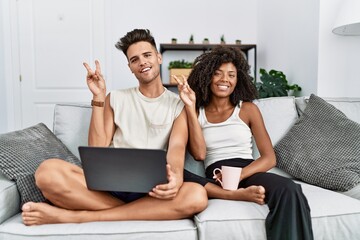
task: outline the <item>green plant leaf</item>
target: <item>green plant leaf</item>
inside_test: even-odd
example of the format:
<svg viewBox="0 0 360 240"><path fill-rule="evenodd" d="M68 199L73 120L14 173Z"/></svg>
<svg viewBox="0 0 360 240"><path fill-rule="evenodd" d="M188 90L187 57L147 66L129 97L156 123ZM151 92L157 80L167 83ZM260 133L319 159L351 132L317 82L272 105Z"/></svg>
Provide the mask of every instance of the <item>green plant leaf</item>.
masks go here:
<svg viewBox="0 0 360 240"><path fill-rule="evenodd" d="M261 68L259 72L260 72L260 78L261 82L256 82L255 85L258 91L260 99L261 98L286 96L288 96L288 90L293 90L294 92L299 91L301 91L301 87L297 84L289 85L285 74L281 71L275 70L273 69L268 72L264 69Z"/></svg>
<svg viewBox="0 0 360 240"><path fill-rule="evenodd" d="M191 69L193 63L191 62L185 61L184 59L182 60L177 60L169 62L168 70L169 69L178 68L182 68Z"/></svg>

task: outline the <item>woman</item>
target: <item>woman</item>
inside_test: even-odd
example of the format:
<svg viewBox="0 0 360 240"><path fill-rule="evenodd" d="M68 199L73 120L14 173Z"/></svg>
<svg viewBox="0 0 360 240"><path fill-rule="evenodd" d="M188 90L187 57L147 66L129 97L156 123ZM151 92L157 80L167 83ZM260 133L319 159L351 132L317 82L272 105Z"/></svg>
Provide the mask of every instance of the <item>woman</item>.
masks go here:
<svg viewBox="0 0 360 240"><path fill-rule="evenodd" d="M179 94L186 107L189 126L189 151L196 160L203 160L205 165L207 181L203 183L210 198L234 199L252 201L260 204L267 203L270 211L266 219L266 231L268 239L313 239L309 206L300 186L290 179L266 172L276 165L276 159L270 138L265 127L261 113L256 105L252 102L258 95L249 73L249 66L241 51L237 48L232 48L220 46L210 51L204 53L195 60L193 69L188 79L177 79ZM225 190L212 183L213 170L224 165L229 166L242 167L240 179L239 190L233 191ZM252 136L254 138L260 154L259 159L252 160Z"/></svg>

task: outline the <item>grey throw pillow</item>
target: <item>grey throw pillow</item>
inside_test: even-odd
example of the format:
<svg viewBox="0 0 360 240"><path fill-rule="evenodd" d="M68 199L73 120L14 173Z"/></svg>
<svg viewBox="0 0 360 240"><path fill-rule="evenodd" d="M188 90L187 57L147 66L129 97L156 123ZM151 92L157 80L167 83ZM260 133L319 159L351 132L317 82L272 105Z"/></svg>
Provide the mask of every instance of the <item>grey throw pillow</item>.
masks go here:
<svg viewBox="0 0 360 240"><path fill-rule="evenodd" d="M277 166L297 178L314 185L333 190L342 191L347 191L354 187L360 183L360 124L349 119L339 110L332 105L321 98L312 94L302 116L298 120L285 136L274 147L277 159Z"/></svg>
<svg viewBox="0 0 360 240"><path fill-rule="evenodd" d="M21 205L29 201L41 202L46 200L39 189L36 187L35 182L34 174L40 163L49 158L59 158L77 165L80 166L80 162L66 147L42 122L37 125L21 130L0 135L0 167L2 172L11 180L15 181L21 197Z"/></svg>

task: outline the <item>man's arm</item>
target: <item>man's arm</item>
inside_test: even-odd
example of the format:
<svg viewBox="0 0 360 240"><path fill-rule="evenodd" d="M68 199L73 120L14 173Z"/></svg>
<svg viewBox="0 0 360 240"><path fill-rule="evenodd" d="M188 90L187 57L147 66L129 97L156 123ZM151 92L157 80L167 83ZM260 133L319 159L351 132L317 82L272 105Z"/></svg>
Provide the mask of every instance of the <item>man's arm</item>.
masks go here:
<svg viewBox="0 0 360 240"><path fill-rule="evenodd" d="M96 59L95 63L96 67L95 71L92 70L90 66L86 63L83 64L87 70L87 76L86 78L88 87L93 95L93 100L96 104L93 105L92 109L92 113L89 130L88 141L89 146L109 146L111 142L115 129L113 111L110 106L110 93L106 98L106 86L105 81L101 72L100 63Z"/></svg>
<svg viewBox="0 0 360 240"><path fill-rule="evenodd" d="M89 130L88 141L89 146L102 146L106 147L110 145L113 136L115 131L114 118L113 111L110 105L110 94L108 94L105 100L105 107L92 106L92 112Z"/></svg>
<svg viewBox="0 0 360 240"><path fill-rule="evenodd" d="M178 116L174 122L172 130L170 135L167 154L167 161L168 183L166 184L156 186L153 191L148 194L151 196L163 199L170 199L175 198L183 182L184 161L186 148L188 137L187 117L185 109L183 109L179 116Z"/></svg>

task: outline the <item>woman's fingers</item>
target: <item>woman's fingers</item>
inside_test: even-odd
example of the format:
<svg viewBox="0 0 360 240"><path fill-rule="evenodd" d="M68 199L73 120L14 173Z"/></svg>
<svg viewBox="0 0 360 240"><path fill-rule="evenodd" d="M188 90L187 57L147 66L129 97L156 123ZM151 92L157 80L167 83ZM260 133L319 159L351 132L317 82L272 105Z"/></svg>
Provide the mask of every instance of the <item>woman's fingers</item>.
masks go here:
<svg viewBox="0 0 360 240"><path fill-rule="evenodd" d="M172 75L172 76L176 81L178 83L177 86L178 91L181 95L181 93L183 89L183 84L181 80L175 75Z"/></svg>
<svg viewBox="0 0 360 240"><path fill-rule="evenodd" d="M186 76L185 75L181 75L182 77L182 79L179 79L176 75L172 75L172 77L176 80L178 84L182 85L186 85L184 86L188 85Z"/></svg>
<svg viewBox="0 0 360 240"><path fill-rule="evenodd" d="M182 85L182 81L175 75L173 75L171 76L175 79L178 84Z"/></svg>
<svg viewBox="0 0 360 240"><path fill-rule="evenodd" d="M181 93L185 90L187 89L187 90L191 92L192 91L188 84L187 79L185 76L186 75L181 75L182 79L181 79L177 76L176 75L172 75L173 78L177 81L178 85L178 89L179 93Z"/></svg>

